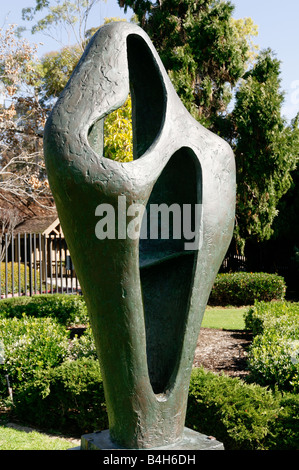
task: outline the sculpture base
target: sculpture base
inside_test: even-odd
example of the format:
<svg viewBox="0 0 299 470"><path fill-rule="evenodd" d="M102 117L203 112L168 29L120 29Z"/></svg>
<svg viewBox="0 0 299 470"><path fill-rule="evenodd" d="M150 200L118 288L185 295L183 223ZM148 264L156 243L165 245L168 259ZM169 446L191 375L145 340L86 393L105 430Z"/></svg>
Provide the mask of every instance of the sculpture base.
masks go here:
<svg viewBox="0 0 299 470"><path fill-rule="evenodd" d="M130 450L172 450L224 450L224 445L215 439L215 438L201 434L188 428L185 427L182 439L173 444L159 447L154 447L147 449L127 449ZM83 435L81 438L81 450L125 450L124 448L119 446L111 441L109 430Z"/></svg>

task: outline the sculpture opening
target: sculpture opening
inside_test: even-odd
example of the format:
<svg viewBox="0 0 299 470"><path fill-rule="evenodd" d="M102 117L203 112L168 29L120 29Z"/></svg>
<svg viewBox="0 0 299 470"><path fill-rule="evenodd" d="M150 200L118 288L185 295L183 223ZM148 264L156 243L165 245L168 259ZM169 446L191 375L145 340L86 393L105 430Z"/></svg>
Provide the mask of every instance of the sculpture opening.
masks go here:
<svg viewBox="0 0 299 470"><path fill-rule="evenodd" d="M149 48L143 39L139 35L130 34L127 38L127 54L130 83L130 94L123 106L112 112L107 116L95 122L88 131L88 142L97 154L116 161L127 162L138 158L146 152L158 135L163 123L166 104L166 95L158 67Z"/></svg>
<svg viewBox="0 0 299 470"><path fill-rule="evenodd" d="M127 53L129 70L130 88L132 99L132 114L133 136L133 158L136 159L143 155L153 143L160 131L165 117L166 97L166 92L164 88L163 81L158 67L153 57L152 53L143 39L139 36L131 33L127 38Z"/></svg>
<svg viewBox="0 0 299 470"><path fill-rule="evenodd" d="M191 232L195 227L196 211L201 203L201 168L191 149L187 148L181 148L171 158L161 174L154 187L148 202L145 215L147 219L147 237L139 241L139 252L140 274L142 288L146 331L146 345L149 376L154 393L158 394L165 393L172 388L180 358L188 311L194 270L197 258L197 250L189 251L185 249L187 244L186 231L183 215L184 210L190 210L191 220ZM161 207L158 223L159 238L151 239L151 207ZM162 238L161 232L164 222L169 225L169 238ZM180 212L181 216L180 221L174 219ZM178 228L181 232L181 237L177 238ZM181 222L181 227L174 226Z"/></svg>

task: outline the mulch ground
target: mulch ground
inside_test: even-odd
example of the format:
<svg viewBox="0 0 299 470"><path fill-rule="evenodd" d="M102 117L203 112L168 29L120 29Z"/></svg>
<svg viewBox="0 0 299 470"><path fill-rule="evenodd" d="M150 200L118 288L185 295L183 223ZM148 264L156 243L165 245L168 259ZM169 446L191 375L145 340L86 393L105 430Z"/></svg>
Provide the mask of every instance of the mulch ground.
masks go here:
<svg viewBox="0 0 299 470"><path fill-rule="evenodd" d="M223 372L228 375L242 378L248 374L247 367L247 354L248 348L252 340L252 334L241 330L220 330L216 329L202 328L199 335L193 366L198 367L203 366L204 369L218 373Z"/></svg>

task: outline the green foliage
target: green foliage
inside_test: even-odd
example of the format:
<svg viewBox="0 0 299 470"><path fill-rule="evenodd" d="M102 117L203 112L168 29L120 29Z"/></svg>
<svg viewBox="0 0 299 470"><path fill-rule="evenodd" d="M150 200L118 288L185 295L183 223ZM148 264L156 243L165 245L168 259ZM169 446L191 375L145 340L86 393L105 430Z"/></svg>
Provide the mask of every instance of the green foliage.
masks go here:
<svg viewBox="0 0 299 470"><path fill-rule="evenodd" d="M127 162L133 160L133 142L132 119L132 110L131 97L129 96L124 105L111 113L105 118L104 135L104 157L118 161Z"/></svg>
<svg viewBox="0 0 299 470"><path fill-rule="evenodd" d="M206 372L201 369L193 369L191 377L186 422L186 426L208 435L212 435L225 444L226 450L297 449L299 444L298 421L299 400L297 395L274 393L258 385L246 384L238 379ZM38 372L35 376L35 380L30 382L15 394L15 412L19 419L27 423L58 430L71 430L81 433L107 429L108 424L102 379L97 361L85 359L67 362L57 367Z"/></svg>
<svg viewBox="0 0 299 470"><path fill-rule="evenodd" d="M251 273L237 272L235 273L222 273L217 275L215 282L210 295L209 302L210 305L224 306L229 305L241 306L242 305L253 305L256 300L266 301L277 300L281 300L284 298L286 290L286 286L283 278L275 274L261 273Z"/></svg>
<svg viewBox="0 0 299 470"><path fill-rule="evenodd" d="M256 301L253 306L246 310L244 315L245 321L245 325L246 329L250 329L254 335L262 334L264 330L272 326L278 319L278 327L281 329L288 325L283 323L279 327L279 323L285 319L292 318L296 321L296 317L298 320L299 312L299 304L291 302L284 301L276 302L270 302Z"/></svg>
<svg viewBox="0 0 299 470"><path fill-rule="evenodd" d="M136 14L140 24L150 36L182 101L193 116L203 124L226 139L235 150L237 169L237 211L235 237L239 248L243 253L247 239L258 242L268 240L273 234L273 224L278 214L278 205L281 198L289 190L292 181L291 172L295 170L299 154L299 138L298 117L288 126L282 116L282 105L284 97L280 89L280 63L272 55L270 50L263 51L256 59L256 47L251 39L257 34L257 29L250 18L236 20L232 16L234 8L230 2L219 0L182 0L166 0L162 2L155 2L144 0L124 0L119 4L125 7L131 7ZM236 89L234 111L228 114L228 106ZM254 60L254 66L247 72L248 66Z"/></svg>
<svg viewBox="0 0 299 470"><path fill-rule="evenodd" d="M81 433L107 429L108 424L103 386L90 326L80 338L75 337L70 345L66 328L51 318L47 318L44 311L41 318L28 317L14 318L11 308L9 317L0 319L0 339L5 344L6 362L1 368L1 379L0 390L3 397L7 396L4 372L9 374L14 396L14 412L18 418L24 422L49 429ZM298 449L299 423L298 417L299 399L293 386L292 393L273 392L259 385L247 384L238 379L218 375L198 369L194 369L191 376L186 425L205 434L212 435L224 443L226 449ZM251 314L247 313L247 325L254 325L259 312L262 319L259 323L259 331L272 331L278 334L285 334L298 345L298 305L285 302L255 303L256 316L251 308ZM284 355L278 365L281 376L287 361ZM58 302L63 299L82 299L76 296L56 295ZM2 303L12 307L16 299ZM293 359L297 358L298 350L293 349ZM267 312L267 308L274 311L273 315ZM7 310L3 309L4 314L8 314Z"/></svg>
<svg viewBox="0 0 299 470"><path fill-rule="evenodd" d="M78 46L74 46L70 47L65 47L58 51L46 54L41 58L40 62L35 65L37 73L40 77L39 87L39 91L44 101L48 99L58 97L66 85L79 59L82 52Z"/></svg>
<svg viewBox="0 0 299 470"><path fill-rule="evenodd" d="M193 369L191 378L187 414L186 425L202 433L215 436L219 441L223 442L226 450L270 450L297 449L299 444L299 435L298 431L299 423L298 415L299 405L299 399L298 395L273 393L265 388L256 385L243 383L240 379L227 377L223 375L218 375L198 369Z"/></svg>
<svg viewBox="0 0 299 470"><path fill-rule="evenodd" d="M54 320L49 318L38 318L28 317L24 314L21 319L16 318L8 319L4 318L0 319L0 340L4 346L5 356L5 362L0 369L7 371L15 389L16 389L34 377L37 370L42 370L48 367L53 367L61 363L67 354L68 348L68 334L65 328Z"/></svg>
<svg viewBox="0 0 299 470"><path fill-rule="evenodd" d="M51 428L57 430L65 430L83 433L107 429L108 424L102 379L100 373L98 362L93 360L81 359L75 361L68 361L55 368L42 371L36 374L34 380L27 383L14 397L15 407L15 412L20 419L42 427Z"/></svg>
<svg viewBox="0 0 299 470"><path fill-rule="evenodd" d="M81 336L75 336L72 341L70 347L69 356L70 360L76 360L85 358L97 360L97 354L95 345L94 338L90 325L89 325Z"/></svg>
<svg viewBox="0 0 299 470"><path fill-rule="evenodd" d="M88 314L86 305L83 297L75 295L57 294L44 294L42 295L18 297L0 300L0 318L21 318L24 313L28 316L31 316L39 318L51 317L63 325L68 326L88 323Z"/></svg>
<svg viewBox="0 0 299 470"><path fill-rule="evenodd" d="M299 393L299 304L288 302L276 302L268 304L265 302L257 302L245 313L245 323L247 328L250 328L255 336L249 350L248 360L248 364L250 372L250 379L264 386L277 387L282 390L288 390Z"/></svg>
<svg viewBox="0 0 299 470"><path fill-rule="evenodd" d="M55 367L67 359L74 360L87 357L97 359L94 341L90 326L88 325L87 310L83 297L57 294L31 297L19 297L0 301L0 342L4 352L4 363L1 367L1 372L8 373L12 385L15 392L21 389L29 381L35 377L38 370L43 371L49 367ZM85 334L70 341L70 333L65 326L82 324L84 322L87 326ZM6 384L3 378L5 374L1 374L0 393L6 397Z"/></svg>
<svg viewBox="0 0 299 470"><path fill-rule="evenodd" d="M18 293L19 287L19 268L18 263L14 263L13 268L14 279L12 283L12 262L7 263L7 285L8 293L11 294L12 292L12 286L14 286L14 293ZM1 294L5 294L6 290L6 268L5 263L1 262ZM20 289L21 293L25 293L25 265L20 263ZM40 276L38 272L35 273L36 278L32 279L34 283L36 281L37 286L40 287ZM27 291L28 287L30 272L29 267L26 268L27 282Z"/></svg>
<svg viewBox="0 0 299 470"><path fill-rule="evenodd" d="M248 365L250 372L250 379L255 382L263 386L270 386L274 388L276 386L281 390L287 390L299 393L299 366L298 362L299 350L299 333L296 340L290 339L285 335L272 329L267 331L262 335L255 337L251 346L248 357Z"/></svg>
<svg viewBox="0 0 299 470"><path fill-rule="evenodd" d="M230 119L233 130L232 141L236 157L238 194L237 199L237 222L235 232L236 238L242 248L247 238L257 241L268 240L273 233L273 222L278 213L277 209L279 201L292 185L291 173L296 167L299 156L299 135L298 118L287 126L281 114L283 99L283 94L280 90L280 62L274 58L270 49L261 53L255 65L245 76L236 94L236 103Z"/></svg>
<svg viewBox="0 0 299 470"><path fill-rule="evenodd" d="M195 2L191 0L167 0L160 2L125 0L118 3L125 7L131 7L136 15L141 26L149 35L160 56L181 99L193 116L209 127L213 127L218 114L224 112L232 97L231 89L246 70L248 62L252 57L252 45L250 41L253 35L257 34L256 29L251 20L235 21L232 17L234 8L230 2L218 0L202 0Z"/></svg>
<svg viewBox="0 0 299 470"><path fill-rule="evenodd" d="M273 239L274 238L282 241L282 243L287 243L294 247L295 254L297 261L296 262L299 269L299 255L295 253L298 253L299 227L299 221L298 217L299 209L299 193L298 189L299 185L299 164L297 167L292 173L292 180L291 187L285 195L281 199L278 205L278 215L274 221L273 227L274 233ZM299 118L299 114L292 122L293 129L296 129Z"/></svg>
<svg viewBox="0 0 299 470"><path fill-rule="evenodd" d="M240 380L205 372L201 369L193 369L190 387L186 425L200 432L211 434L224 444L225 449L243 450L264 449L266 445L266 439L270 422L274 419L278 412L279 407L271 393L260 387L252 385L250 386L243 384Z"/></svg>

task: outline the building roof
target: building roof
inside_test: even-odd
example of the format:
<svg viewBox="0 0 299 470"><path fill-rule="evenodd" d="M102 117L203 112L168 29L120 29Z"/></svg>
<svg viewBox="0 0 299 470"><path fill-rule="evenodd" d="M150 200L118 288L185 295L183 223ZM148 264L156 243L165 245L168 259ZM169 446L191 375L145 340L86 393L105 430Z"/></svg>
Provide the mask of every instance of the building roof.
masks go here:
<svg viewBox="0 0 299 470"><path fill-rule="evenodd" d="M60 224L59 218L57 217L57 213L55 213L50 216L36 216L31 218L24 221L14 228L14 233L35 233L39 234L48 235L51 233L59 234L63 235Z"/></svg>

